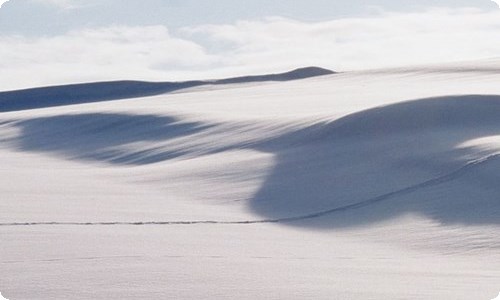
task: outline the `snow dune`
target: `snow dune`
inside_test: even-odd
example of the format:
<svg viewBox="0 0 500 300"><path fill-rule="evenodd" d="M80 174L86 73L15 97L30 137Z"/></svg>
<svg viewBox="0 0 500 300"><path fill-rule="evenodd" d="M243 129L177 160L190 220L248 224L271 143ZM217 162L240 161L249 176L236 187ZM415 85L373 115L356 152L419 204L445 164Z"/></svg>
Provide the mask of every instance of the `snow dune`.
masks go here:
<svg viewBox="0 0 500 300"><path fill-rule="evenodd" d="M497 234L500 224L499 179L500 155L500 75L480 62L472 64L345 73L293 81L290 74L271 84L245 85L256 78L244 77L218 83L232 85L216 90L207 85L188 92L116 101L103 101L129 97L119 93L99 100L69 101L64 97L53 103L36 101L28 97L15 107L17 91L0 95L0 194L0 230L7 244L1 250L2 287L10 298L35 299L39 289L26 284L43 275L44 295L62 298L68 290L81 292L77 299L86 299L90 287L96 299L147 297L154 299L175 298L196 299L202 296L221 299L289 298L444 299L490 298L497 293L500 270L500 239ZM63 286L56 278L71 277ZM102 270L116 270L117 277Z"/></svg>
<svg viewBox="0 0 500 300"><path fill-rule="evenodd" d="M499 148L481 149L463 146L466 142L500 135L500 96L471 95L434 98L409 101L362 111L331 121L324 121L271 136L272 126L264 126L267 134L249 124L233 124L185 121L164 115L146 115L95 113L44 117L15 122L11 125L21 132L19 136L5 142L22 152L46 153L75 160L88 160L120 165L144 165L179 159L193 158L218 153L247 150L269 153L274 157L275 163L260 189L249 202L250 208L265 220L289 221L355 209L379 202L400 199L397 203L391 203L385 214L363 215L358 221L364 223L371 219L382 219L410 211L436 218L441 222L476 223L498 223L496 197L499 193L495 183L498 178L493 171L498 163ZM420 191L462 180L463 188L480 190L483 197L461 197L449 188L450 195L433 204L420 200L403 200ZM479 183L471 178L489 178ZM349 223L355 220L353 215Z"/></svg>
<svg viewBox="0 0 500 300"><path fill-rule="evenodd" d="M102 82L75 84L57 86L36 88L14 91L10 91L0 92L0 112L49 107L76 104L142 97L158 95L194 87L210 85L214 86L239 83L283 81L287 81L334 74L332 71L316 67L306 67L283 73L266 75L247 76L217 80L176 82L158 82L124 81Z"/></svg>

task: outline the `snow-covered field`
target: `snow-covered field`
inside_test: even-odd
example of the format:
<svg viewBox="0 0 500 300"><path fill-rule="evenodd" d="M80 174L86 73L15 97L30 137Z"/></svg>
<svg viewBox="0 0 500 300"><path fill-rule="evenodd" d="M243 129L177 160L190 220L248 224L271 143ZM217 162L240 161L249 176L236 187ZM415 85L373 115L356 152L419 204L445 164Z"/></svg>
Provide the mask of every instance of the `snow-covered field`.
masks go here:
<svg viewBox="0 0 500 300"><path fill-rule="evenodd" d="M462 64L351 72L289 82L238 84L197 87L159 96L15 111L0 113L0 290L7 299L425 299L492 299L500 288L500 60L489 60Z"/></svg>

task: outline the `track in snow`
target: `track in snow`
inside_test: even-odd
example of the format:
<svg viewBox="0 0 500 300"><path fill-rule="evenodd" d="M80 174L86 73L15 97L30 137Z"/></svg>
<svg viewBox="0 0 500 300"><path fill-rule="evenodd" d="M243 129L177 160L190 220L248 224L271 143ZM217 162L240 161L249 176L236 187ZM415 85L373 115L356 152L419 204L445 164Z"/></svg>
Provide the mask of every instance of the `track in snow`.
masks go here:
<svg viewBox="0 0 500 300"><path fill-rule="evenodd" d="M285 223L294 222L316 218L340 212L357 209L372 205L398 196L410 194L418 190L429 187L452 181L460 177L469 171L480 166L495 160L500 159L500 154L493 154L488 156L472 160L456 170L449 173L426 181L419 184L414 185L395 191L388 193L356 203L344 206L305 215L273 219L233 221L219 221L213 220L191 221L168 221L124 222L38 222L0 223L1 227L14 226L121 226L171 225L198 225L202 224L243 225L267 223Z"/></svg>

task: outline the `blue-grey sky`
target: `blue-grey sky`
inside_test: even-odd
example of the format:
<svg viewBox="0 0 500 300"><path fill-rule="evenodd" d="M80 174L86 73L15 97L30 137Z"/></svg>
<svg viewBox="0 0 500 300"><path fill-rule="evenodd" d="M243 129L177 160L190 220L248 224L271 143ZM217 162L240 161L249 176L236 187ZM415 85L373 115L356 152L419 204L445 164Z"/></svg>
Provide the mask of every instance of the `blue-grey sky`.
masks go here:
<svg viewBox="0 0 500 300"><path fill-rule="evenodd" d="M500 56L500 10L497 4L489 0L245 0L9 0L0 7L0 90L75 82L123 79L156 80L178 80L211 78L281 71L309 65L316 65L340 71L480 59Z"/></svg>
<svg viewBox="0 0 500 300"><path fill-rule="evenodd" d="M398 11L402 12L421 11L431 7L473 7L486 10L499 8L493 1L487 0L271 0L128 0L9 0L0 10L0 32L7 33L38 35L43 34L47 35L60 34L70 30L85 27L100 27L114 24L134 26L145 25L163 25L173 28L206 24L221 24L230 23L244 19L256 19L271 16L279 16L304 21L325 21L345 17L373 15L380 11Z"/></svg>

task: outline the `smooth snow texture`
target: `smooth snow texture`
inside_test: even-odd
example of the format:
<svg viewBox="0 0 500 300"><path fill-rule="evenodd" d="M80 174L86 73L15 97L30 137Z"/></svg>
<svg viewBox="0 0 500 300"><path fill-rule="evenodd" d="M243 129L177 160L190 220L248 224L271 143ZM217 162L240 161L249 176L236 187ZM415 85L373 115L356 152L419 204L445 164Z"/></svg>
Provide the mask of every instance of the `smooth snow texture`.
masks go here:
<svg viewBox="0 0 500 300"><path fill-rule="evenodd" d="M291 82L218 85L192 88L152 97L4 112L0 114L0 236L0 287L15 299L201 299L399 299L488 299L497 292L500 275L499 201L500 131L500 90L497 60L476 63L345 73Z"/></svg>

